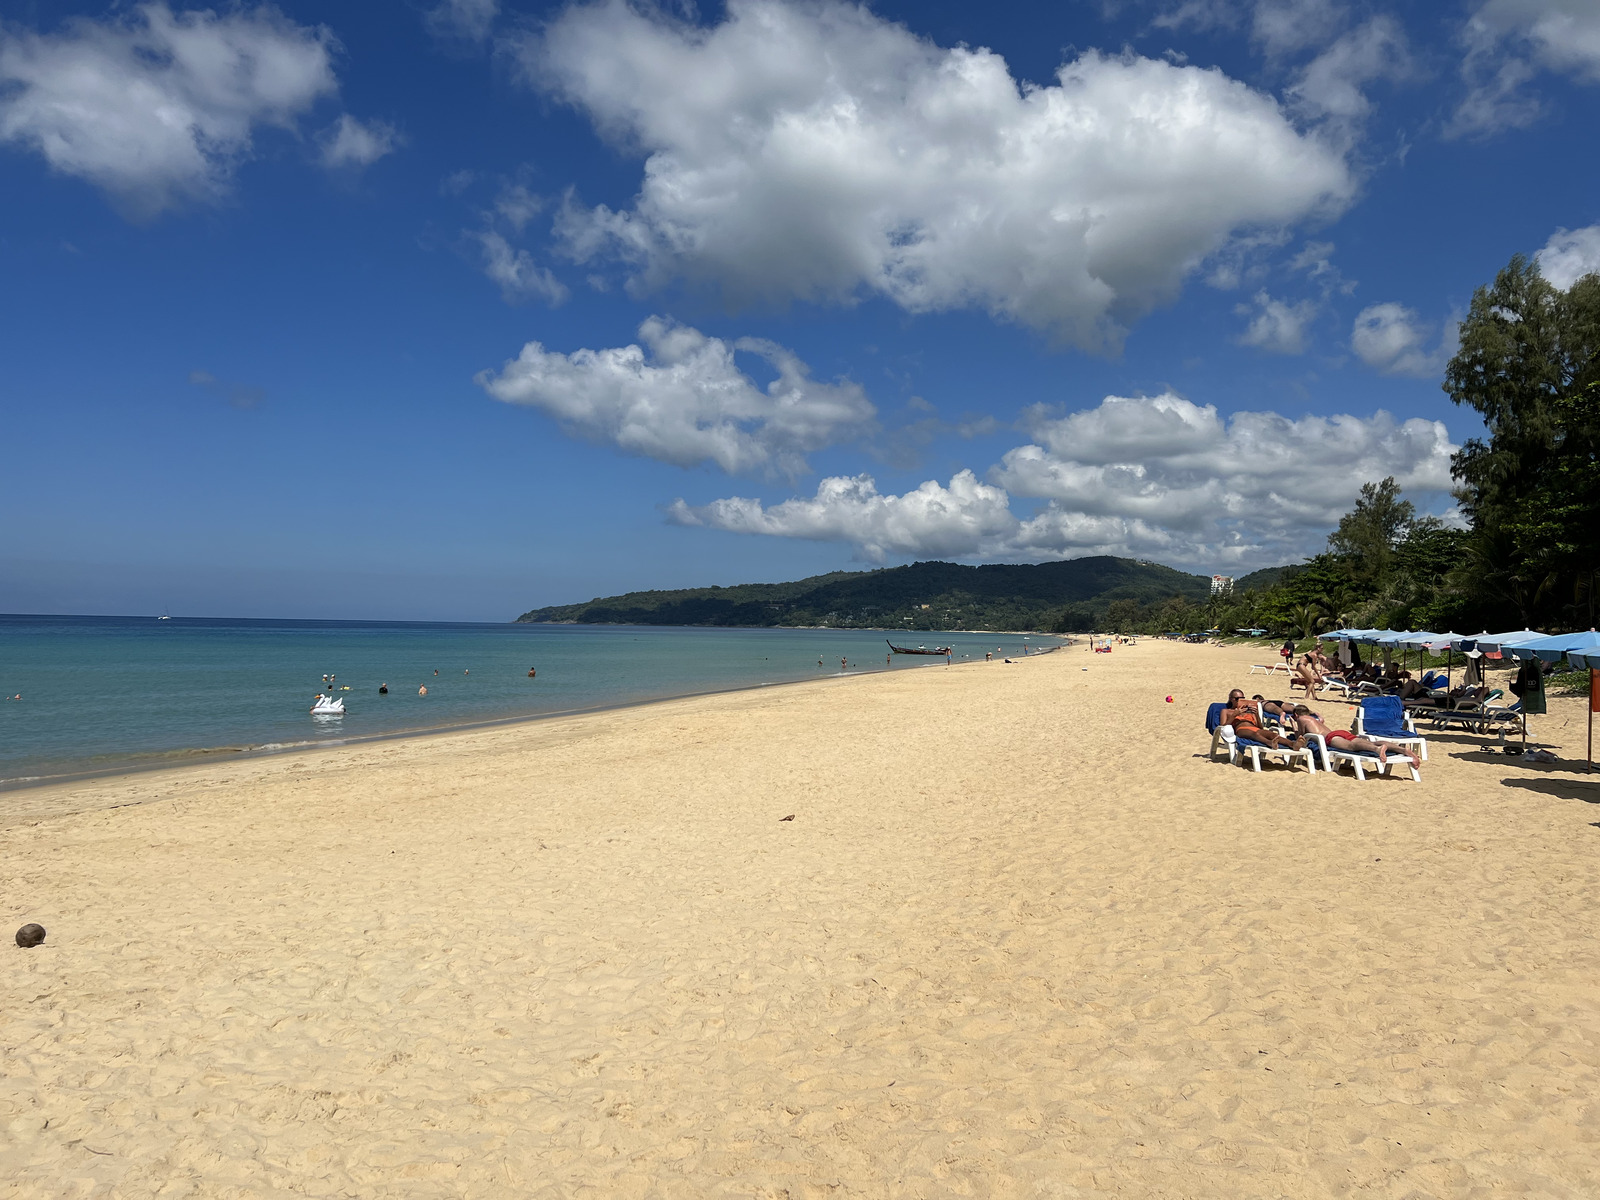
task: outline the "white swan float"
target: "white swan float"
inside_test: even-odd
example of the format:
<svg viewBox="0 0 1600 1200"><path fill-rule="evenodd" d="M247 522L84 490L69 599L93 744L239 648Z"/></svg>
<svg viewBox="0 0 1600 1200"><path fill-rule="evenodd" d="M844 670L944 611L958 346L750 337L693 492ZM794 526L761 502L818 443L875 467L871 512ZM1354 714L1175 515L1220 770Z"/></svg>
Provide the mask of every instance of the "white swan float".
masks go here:
<svg viewBox="0 0 1600 1200"><path fill-rule="evenodd" d="M344 699L318 693L314 703L310 710L310 714L316 716L341 716L345 715Z"/></svg>

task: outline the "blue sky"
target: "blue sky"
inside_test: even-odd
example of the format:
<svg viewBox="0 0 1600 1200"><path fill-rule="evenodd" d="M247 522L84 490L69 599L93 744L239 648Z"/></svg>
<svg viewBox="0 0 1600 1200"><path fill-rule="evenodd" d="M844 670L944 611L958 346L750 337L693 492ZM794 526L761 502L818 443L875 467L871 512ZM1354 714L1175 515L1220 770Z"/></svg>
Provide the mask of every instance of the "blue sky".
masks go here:
<svg viewBox="0 0 1600 1200"><path fill-rule="evenodd" d="M1448 454L1477 428L1438 388L1457 316L1514 252L1536 254L1558 284L1600 266L1600 169L1593 154L1600 87L1600 8L1588 0L1367 4L1327 0L841 5L771 1L692 5L419 3L168 6L11 3L0 28L0 446L0 611L479 619L635 588L785 579L843 567L939 558L982 563L1125 553L1194 570L1240 572L1314 553L1364 481L1394 474L1426 511L1448 512Z"/></svg>

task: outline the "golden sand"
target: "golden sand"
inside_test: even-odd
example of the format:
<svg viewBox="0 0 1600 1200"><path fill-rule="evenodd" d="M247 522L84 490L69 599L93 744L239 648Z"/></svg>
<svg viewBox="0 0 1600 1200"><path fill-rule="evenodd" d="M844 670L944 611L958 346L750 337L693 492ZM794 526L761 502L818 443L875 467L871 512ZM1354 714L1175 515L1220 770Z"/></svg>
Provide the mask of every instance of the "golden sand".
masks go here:
<svg viewBox="0 0 1600 1200"><path fill-rule="evenodd" d="M1434 737L1422 782L1250 771L1207 760L1203 708L1249 678L1250 650L1146 644L1106 656L1071 649L1023 663L905 670L488 730L149 774L0 796L5 962L0 978L0 1196L497 1196L1586 1197L1600 1196L1600 776L1507 760L1467 734ZM1534 735L1582 759L1582 702L1556 699ZM44 947L11 948L9 931L25 920L48 926Z"/></svg>

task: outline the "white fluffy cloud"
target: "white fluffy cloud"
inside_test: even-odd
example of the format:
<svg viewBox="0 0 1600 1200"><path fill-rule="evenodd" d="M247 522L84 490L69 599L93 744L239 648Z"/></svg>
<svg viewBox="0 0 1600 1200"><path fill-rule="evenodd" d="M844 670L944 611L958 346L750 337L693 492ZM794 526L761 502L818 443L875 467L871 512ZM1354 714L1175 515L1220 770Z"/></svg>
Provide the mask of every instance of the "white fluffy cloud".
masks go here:
<svg viewBox="0 0 1600 1200"><path fill-rule="evenodd" d="M1432 330L1418 317L1416 312L1397 303L1390 302L1370 306L1362 310L1355 319L1350 347L1363 362L1384 374L1426 377L1437 375L1456 350L1456 326L1448 322L1433 350L1426 348Z"/></svg>
<svg viewBox="0 0 1600 1200"><path fill-rule="evenodd" d="M787 0L730 0L724 22L703 29L615 0L571 7L519 50L528 79L585 110L605 136L646 158L642 188L629 209L567 207L557 227L570 254L583 261L615 257L631 267L636 290L678 279L716 287L732 302L847 301L875 292L914 312L978 307L1087 347L1115 347L1133 318L1174 296L1189 272L1236 233L1287 225L1341 208L1352 197L1353 179L1341 154L1295 128L1272 98L1220 73L1129 55L1085 54L1063 66L1050 87L1018 83L999 56L982 48L943 49L855 5Z"/></svg>
<svg viewBox="0 0 1600 1200"><path fill-rule="evenodd" d="M1586 274L1600 272L1600 224L1573 230L1558 229L1535 257L1542 273L1549 282L1564 290Z"/></svg>
<svg viewBox="0 0 1600 1200"><path fill-rule="evenodd" d="M364 167L395 150L401 143L402 139L395 127L385 122L376 120L364 122L344 113L335 124L325 131L321 139L321 162L331 169Z"/></svg>
<svg viewBox="0 0 1600 1200"><path fill-rule="evenodd" d="M1264 290L1257 293L1252 304L1236 306L1237 315L1253 317L1240 339L1241 343L1269 352L1293 355L1303 353L1307 328L1317 314L1319 306L1315 301L1307 300L1292 304L1272 297Z"/></svg>
<svg viewBox="0 0 1600 1200"><path fill-rule="evenodd" d="M1034 442L1008 452L983 483L964 470L945 487L932 480L903 495L882 495L869 477L825 479L815 495L766 507L754 499L732 498L693 508L679 500L670 514L675 521L739 532L852 542L868 557L935 555L996 559L1067 558L1099 553L1156 557L1175 564L1256 566L1297 559L1320 548L1327 531L1356 500L1362 483L1393 475L1409 493L1420 498L1449 492L1452 445L1443 424L1417 419L1400 422L1389 415L1287 418L1275 413L1241 412L1227 418L1174 394L1135 398L1107 397L1099 406L1056 419L1033 414ZM1012 496L1047 501L1039 511L1023 519L1012 512Z"/></svg>
<svg viewBox="0 0 1600 1200"><path fill-rule="evenodd" d="M1098 407L1034 424L1035 442L1007 453L992 479L1017 494L1044 498L1086 515L1144 519L1169 529L1204 530L1219 521L1254 523L1267 530L1281 526L1313 527L1334 522L1358 493L1361 481L1394 475L1404 488L1426 491L1448 490L1451 444L1442 423L1415 419L1400 423L1382 411L1367 419L1346 415L1292 419L1271 412L1240 412L1224 420L1213 406L1201 406L1170 393L1154 397L1107 397Z"/></svg>
<svg viewBox="0 0 1600 1200"><path fill-rule="evenodd" d="M795 476L807 470L804 454L862 433L873 421L876 411L859 386L847 380L828 385L811 379L807 365L786 349L764 340L745 338L730 343L653 316L639 328L641 345L561 354L532 341L498 373L482 371L476 381L498 400L540 408L577 434L685 468L709 461L729 473L760 471ZM762 357L777 375L764 391L737 365L736 350Z"/></svg>
<svg viewBox="0 0 1600 1200"><path fill-rule="evenodd" d="M680 499L669 509L669 518L678 524L707 526L733 532L851 543L869 560L880 561L891 556L927 555L953 557L972 557L1014 533L1019 523L1009 509L1005 490L980 482L970 470L962 470L945 486L931 480L902 495L882 495L869 475L822 479L814 498L794 498L766 508L759 500L739 497L717 500L703 507L691 507Z"/></svg>
<svg viewBox="0 0 1600 1200"><path fill-rule="evenodd" d="M183 199L212 199L226 190L234 163L248 151L257 125L293 126L300 115L337 87L331 61L332 36L325 29L298 25L273 8L237 9L220 16L208 10L174 13L162 2L101 20L76 19L49 35L14 28L0 30L0 139L34 149L57 171L87 180L109 192L131 213L148 217Z"/></svg>

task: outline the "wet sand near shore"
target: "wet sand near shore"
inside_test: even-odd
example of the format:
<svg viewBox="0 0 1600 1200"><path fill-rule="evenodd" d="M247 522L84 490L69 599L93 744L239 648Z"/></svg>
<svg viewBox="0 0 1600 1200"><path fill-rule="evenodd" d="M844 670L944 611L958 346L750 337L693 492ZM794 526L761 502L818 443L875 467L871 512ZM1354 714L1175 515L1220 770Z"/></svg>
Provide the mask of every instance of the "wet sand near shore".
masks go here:
<svg viewBox="0 0 1600 1200"><path fill-rule="evenodd" d="M1553 767L1514 762L1468 734L1434 736L1422 782L1247 770L1207 760L1204 707L1247 676L1256 649L1146 643L1100 656L1073 647L1035 660L826 680L509 727L159 772L0 795L0 871L6 915L49 928L44 947L6 947L0 983L0 1196L750 1196L1591 1197L1600 1192L1599 776L1583 774L1584 704L1558 697L1531 731L1569 760Z"/></svg>

